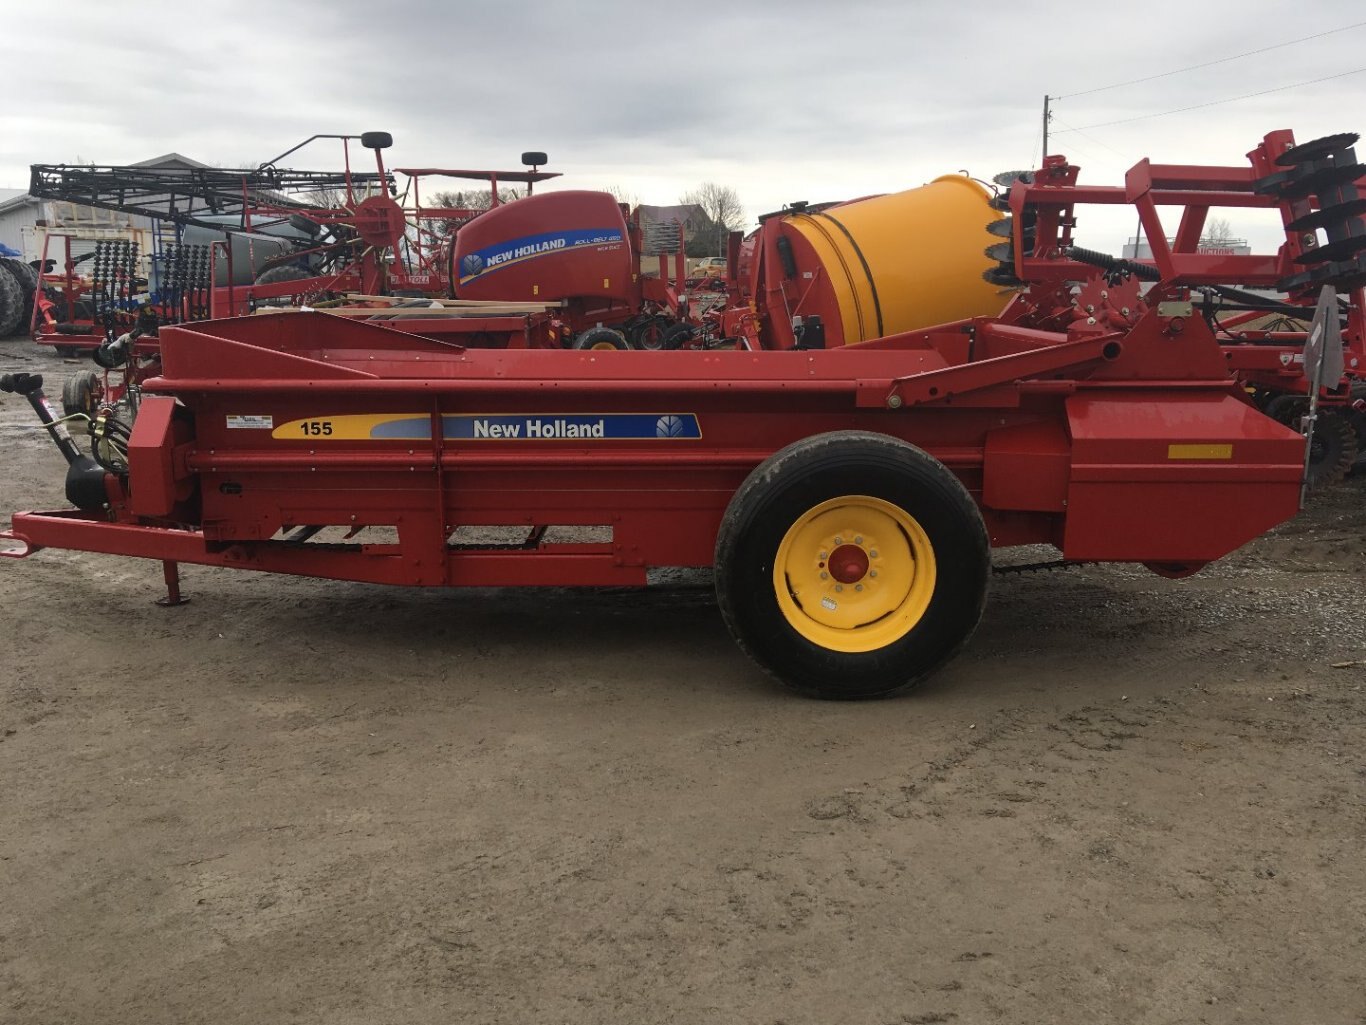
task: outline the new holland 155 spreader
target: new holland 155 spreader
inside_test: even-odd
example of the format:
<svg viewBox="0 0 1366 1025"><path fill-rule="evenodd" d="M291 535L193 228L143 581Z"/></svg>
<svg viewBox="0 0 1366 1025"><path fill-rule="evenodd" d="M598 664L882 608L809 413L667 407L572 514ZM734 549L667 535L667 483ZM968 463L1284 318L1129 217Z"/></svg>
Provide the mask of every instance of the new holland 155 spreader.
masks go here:
<svg viewBox="0 0 1366 1025"><path fill-rule="evenodd" d="M1000 318L977 318L829 349L642 352L479 350L318 314L266 315L163 330L163 374L145 384L134 424L108 410L90 424L91 456L63 437L35 376L11 375L3 387L28 396L68 458L68 511L16 513L8 537L18 558L48 546L160 559L174 601L179 562L405 585L644 585L651 567L714 566L719 609L737 641L761 665L798 692L829 698L877 698L913 684L956 653L979 623L995 547L1051 543L1066 561L1137 561L1167 576L1188 575L1297 513L1306 440L1253 408L1207 323L1194 312L1191 288L1209 282L1257 284L1296 278L1291 287L1351 289L1358 331L1366 236L1350 146L1294 145L1288 131L1267 136L1243 167L1135 166L1123 187L1083 187L1061 157L1013 181L999 203L1013 219L982 231L1007 236L999 282L1031 284ZM1134 203L1152 239L1165 238L1159 209L1182 208L1175 252L1163 254L1161 279L1141 296L1131 267L1072 245L1077 206ZM1182 256L1182 243L1210 206L1279 208L1288 237L1278 256ZM1328 240L1315 261L1313 233L1287 227L1315 211Z"/></svg>

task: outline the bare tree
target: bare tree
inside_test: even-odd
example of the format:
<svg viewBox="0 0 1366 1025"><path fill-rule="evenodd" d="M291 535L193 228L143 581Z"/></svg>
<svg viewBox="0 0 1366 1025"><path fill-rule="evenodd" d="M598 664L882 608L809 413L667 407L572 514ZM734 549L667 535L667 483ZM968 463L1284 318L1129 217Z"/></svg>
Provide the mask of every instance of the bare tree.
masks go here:
<svg viewBox="0 0 1366 1025"><path fill-rule="evenodd" d="M1206 223L1201 242L1214 244L1225 243L1234 238L1230 222L1224 217L1210 218Z"/></svg>
<svg viewBox="0 0 1366 1025"><path fill-rule="evenodd" d="M492 205L492 194L490 189L443 191L437 192L424 202L424 206L451 209L469 209L476 214L488 210ZM451 234L462 222L445 218L424 218L422 224L423 228L439 236ZM513 188L499 189L498 200L500 204L512 202L523 197L522 193Z"/></svg>
<svg viewBox="0 0 1366 1025"><path fill-rule="evenodd" d="M640 205L640 200L638 195L626 189L625 187L617 184L607 186L604 190L615 198L619 203L624 205L633 210Z"/></svg>
<svg viewBox="0 0 1366 1025"><path fill-rule="evenodd" d="M680 203L694 205L700 208L707 222L700 231L694 231L694 237L705 244L706 252L698 255L725 255L728 232L739 230L744 225L744 208L735 189L712 182L704 182L695 189L680 197Z"/></svg>

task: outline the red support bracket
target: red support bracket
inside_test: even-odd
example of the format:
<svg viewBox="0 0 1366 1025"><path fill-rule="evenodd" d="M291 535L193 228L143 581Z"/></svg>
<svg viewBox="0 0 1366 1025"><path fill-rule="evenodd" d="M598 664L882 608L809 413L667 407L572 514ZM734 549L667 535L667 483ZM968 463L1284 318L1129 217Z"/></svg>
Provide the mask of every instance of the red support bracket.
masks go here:
<svg viewBox="0 0 1366 1025"><path fill-rule="evenodd" d="M41 550L41 546L34 545L26 538L11 531L0 531L0 557L19 559L25 558ZM3 546L3 542L15 542L23 547L16 549Z"/></svg>

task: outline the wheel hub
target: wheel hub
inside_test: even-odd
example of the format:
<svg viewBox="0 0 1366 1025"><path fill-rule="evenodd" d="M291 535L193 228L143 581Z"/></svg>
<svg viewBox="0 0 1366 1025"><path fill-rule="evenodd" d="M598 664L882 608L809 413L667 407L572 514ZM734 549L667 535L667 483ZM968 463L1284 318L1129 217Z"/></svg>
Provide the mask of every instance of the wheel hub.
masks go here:
<svg viewBox="0 0 1366 1025"><path fill-rule="evenodd" d="M936 577L934 550L923 528L908 512L882 499L863 495L850 495L824 501L796 517L780 543L774 565L774 586L786 620L804 637L827 648L846 652L874 650L897 639L913 628L927 609Z"/></svg>
<svg viewBox="0 0 1366 1025"><path fill-rule="evenodd" d="M869 558L867 552L861 547L855 544L845 544L836 548L828 560L829 572L833 578L843 584L853 584L863 579L869 568Z"/></svg>

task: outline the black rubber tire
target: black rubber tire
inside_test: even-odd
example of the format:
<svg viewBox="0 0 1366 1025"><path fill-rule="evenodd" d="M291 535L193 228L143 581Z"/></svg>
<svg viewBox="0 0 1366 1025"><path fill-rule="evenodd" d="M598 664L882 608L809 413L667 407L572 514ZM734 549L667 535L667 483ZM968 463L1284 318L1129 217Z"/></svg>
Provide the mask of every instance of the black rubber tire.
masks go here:
<svg viewBox="0 0 1366 1025"><path fill-rule="evenodd" d="M660 315L645 318L633 325L628 333L628 339L633 348L652 351L662 350L664 337L673 323L668 317Z"/></svg>
<svg viewBox="0 0 1366 1025"><path fill-rule="evenodd" d="M1359 452L1359 442L1348 411L1324 407L1321 403L1318 410L1307 473L1307 483L1310 490L1320 490L1341 483L1351 471ZM1308 413L1309 399L1295 395L1281 395L1274 398L1267 404L1266 415L1296 430L1300 430L1301 419Z"/></svg>
<svg viewBox="0 0 1366 1025"><path fill-rule="evenodd" d="M68 378L63 388L62 395L63 414L69 416L79 413L93 415L99 399L103 392L103 380L95 370L81 370Z"/></svg>
<svg viewBox="0 0 1366 1025"><path fill-rule="evenodd" d="M255 284L271 284L304 279L316 276L309 271L294 264L285 264L267 269L257 276L255 280Z"/></svg>
<svg viewBox="0 0 1366 1025"><path fill-rule="evenodd" d="M694 337L695 329L693 325L685 323L676 323L665 330L661 338L661 348L665 350L677 350Z"/></svg>
<svg viewBox="0 0 1366 1025"><path fill-rule="evenodd" d="M608 348L628 351L631 347L622 333L614 329L601 326L597 326L581 332L575 340L573 348L581 350L604 349Z"/></svg>
<svg viewBox="0 0 1366 1025"><path fill-rule="evenodd" d="M1357 458L1354 469L1359 470L1366 467L1366 409L1361 410L1353 409L1348 415L1357 439ZM1359 381L1350 385L1349 394L1352 402L1366 401L1366 381Z"/></svg>
<svg viewBox="0 0 1366 1025"><path fill-rule="evenodd" d="M797 693L822 699L843 700L882 698L908 690L956 654L972 635L982 617L990 574L989 539L980 512L962 483L939 461L906 442L880 434L857 431L840 431L808 437L781 450L756 467L732 498L718 533L715 557L716 592L722 616L738 645L768 672ZM834 651L811 641L790 625L778 602L772 574L780 543L797 518L824 501L845 496L870 496L892 504L913 517L927 535L939 569L926 611L907 632L880 648L863 652Z"/></svg>
<svg viewBox="0 0 1366 1025"><path fill-rule="evenodd" d="M1350 418L1345 411L1334 409L1324 410L1321 405L1318 411L1311 450L1309 486L1313 491L1342 483L1351 471L1359 454L1358 438Z"/></svg>
<svg viewBox="0 0 1366 1025"><path fill-rule="evenodd" d="M16 276L0 268L0 339L6 339L19 333L26 324L24 296Z"/></svg>
<svg viewBox="0 0 1366 1025"><path fill-rule="evenodd" d="M312 238L316 238L322 231L322 224L304 215L295 213L288 216L288 224L297 231Z"/></svg>
<svg viewBox="0 0 1366 1025"><path fill-rule="evenodd" d="M362 133L360 140L362 147L369 149L386 149L392 147L393 141L392 133L376 131Z"/></svg>
<svg viewBox="0 0 1366 1025"><path fill-rule="evenodd" d="M255 278L255 285L265 285L306 279L317 276L295 264L284 264L264 270ZM293 300L291 295L286 294L258 299L257 304L263 307L289 306Z"/></svg>
<svg viewBox="0 0 1366 1025"><path fill-rule="evenodd" d="M38 276L36 270L28 264L17 258L0 258L0 263L15 279L23 295L24 311L24 327L31 321L35 295L38 285Z"/></svg>

